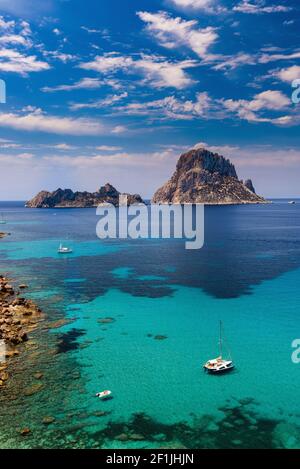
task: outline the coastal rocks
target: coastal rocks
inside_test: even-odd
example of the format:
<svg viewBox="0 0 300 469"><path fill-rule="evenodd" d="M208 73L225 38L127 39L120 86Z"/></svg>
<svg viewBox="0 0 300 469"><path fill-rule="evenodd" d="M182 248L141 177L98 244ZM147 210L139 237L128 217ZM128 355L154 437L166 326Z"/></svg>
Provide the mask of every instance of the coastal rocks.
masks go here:
<svg viewBox="0 0 300 469"><path fill-rule="evenodd" d="M24 394L26 397L31 396L41 391L44 387L45 386L41 383L35 383L25 389Z"/></svg>
<svg viewBox="0 0 300 469"><path fill-rule="evenodd" d="M55 418L51 416L46 416L42 419L42 423L45 425L49 425L55 422Z"/></svg>
<svg viewBox="0 0 300 469"><path fill-rule="evenodd" d="M115 206L119 206L119 196L126 195L128 205L143 203L142 198L137 194L122 194L114 188L111 184L107 183L96 192L92 193L86 192L74 192L70 189L62 189L60 188L53 192L43 191L40 192L33 198L26 203L26 207L33 208L78 208L95 207L101 204L109 203Z"/></svg>
<svg viewBox="0 0 300 469"><path fill-rule="evenodd" d="M65 319L59 319L59 320L49 323L48 326L49 329L58 329L65 325L66 325L72 322L71 320Z"/></svg>
<svg viewBox="0 0 300 469"><path fill-rule="evenodd" d="M109 324L115 322L115 319L110 317L105 317L107 318L101 318L97 320L98 323L103 324Z"/></svg>
<svg viewBox="0 0 300 469"><path fill-rule="evenodd" d="M239 204L266 203L265 199L255 194L255 191L251 180L246 181L247 185L239 180L234 166L229 160L220 155L211 152L203 148L197 148L189 151L183 154L179 159L174 173L170 180L155 192L152 202L158 204L168 204L199 203L215 205L230 204Z"/></svg>
<svg viewBox="0 0 300 469"><path fill-rule="evenodd" d="M18 432L22 435L20 436L26 436L30 434L31 432L30 428L26 427L22 429Z"/></svg>
<svg viewBox="0 0 300 469"><path fill-rule="evenodd" d="M42 311L31 300L17 296L13 287L5 276L0 276L0 340L2 340L6 346L5 355L4 359L9 359L19 354L18 346L27 342L28 340L28 334L36 328L38 323L42 317ZM0 385L3 386L9 378L9 374L5 371L6 364L0 366Z"/></svg>

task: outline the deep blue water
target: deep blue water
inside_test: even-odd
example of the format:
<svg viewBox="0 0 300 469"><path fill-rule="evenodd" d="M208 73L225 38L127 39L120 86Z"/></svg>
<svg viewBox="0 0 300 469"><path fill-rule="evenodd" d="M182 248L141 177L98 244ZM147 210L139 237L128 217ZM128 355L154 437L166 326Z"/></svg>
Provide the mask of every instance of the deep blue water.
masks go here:
<svg viewBox="0 0 300 469"><path fill-rule="evenodd" d="M300 414L296 396L300 385L299 366L291 362L291 342L300 335L299 309L300 305L300 204L288 205L286 200L275 200L273 205L210 207L205 208L205 245L200 251L186 251L181 240L99 241L95 232L97 220L95 209L62 209L58 210L24 209L23 203L1 202L0 209L8 223L0 228L12 234L0 241L0 271L30 285L27 295L41 305L47 316L41 328L34 334L25 352L13 365L13 375L7 389L1 391L1 418L4 423L0 431L0 446L5 447L179 447L300 447ZM236 371L220 378L203 374L202 363L217 354L218 324L220 319L224 322L226 334L236 365ZM37 382L33 374L43 371L43 389L31 396L24 396L21 389ZM113 391L114 398L104 403L94 398L95 392L107 388ZM74 253L64 259L56 253L60 241L72 246ZM60 318L68 318L71 322L57 329L45 327ZM27 438L19 436L17 430L26 426L33 430ZM51 415L57 420L45 428L42 418Z"/></svg>

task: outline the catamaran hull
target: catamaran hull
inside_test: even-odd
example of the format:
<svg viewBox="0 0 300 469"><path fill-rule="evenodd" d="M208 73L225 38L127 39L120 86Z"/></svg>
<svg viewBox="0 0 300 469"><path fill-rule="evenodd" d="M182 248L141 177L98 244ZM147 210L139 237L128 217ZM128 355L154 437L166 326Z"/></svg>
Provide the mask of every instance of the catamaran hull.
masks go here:
<svg viewBox="0 0 300 469"><path fill-rule="evenodd" d="M232 366L217 370L218 369L212 369L206 368L204 365L204 369L207 373L212 374L223 374L232 371L234 369L234 365L232 365Z"/></svg>

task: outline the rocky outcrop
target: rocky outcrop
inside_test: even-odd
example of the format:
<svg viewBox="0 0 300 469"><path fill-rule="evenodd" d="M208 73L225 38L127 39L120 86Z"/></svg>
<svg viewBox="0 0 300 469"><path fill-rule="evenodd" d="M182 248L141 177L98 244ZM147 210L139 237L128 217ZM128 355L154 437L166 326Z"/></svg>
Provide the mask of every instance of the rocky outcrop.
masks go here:
<svg viewBox="0 0 300 469"><path fill-rule="evenodd" d="M42 312L32 301L18 296L18 293L5 277L0 276L0 340L6 344L5 356L0 356L0 387L4 386L9 377L7 359L19 354L18 346L28 341L28 334L37 328L38 323L42 317Z"/></svg>
<svg viewBox="0 0 300 469"><path fill-rule="evenodd" d="M245 186L246 187L252 192L255 194L256 194L256 192L251 179L247 179L249 180L246 180L244 184Z"/></svg>
<svg viewBox="0 0 300 469"><path fill-rule="evenodd" d="M107 183L105 186L101 187L98 191L93 193L85 192L74 192L70 189L60 189L60 188L53 192L41 191L32 199L26 203L26 207L33 208L81 208L94 207L100 204L109 203L118 206L119 204L119 196L126 195L127 199L128 205L143 203L142 199L139 194L122 194L114 188L111 184Z"/></svg>
<svg viewBox="0 0 300 469"><path fill-rule="evenodd" d="M201 203L214 205L223 204L237 204L266 203L265 199L255 194L254 188L252 182L248 180L247 185L239 180L234 166L229 160L220 155L211 152L203 148L191 150L181 156L177 164L175 172L169 181L155 193L152 202L157 204L172 203L176 204L185 203Z"/></svg>

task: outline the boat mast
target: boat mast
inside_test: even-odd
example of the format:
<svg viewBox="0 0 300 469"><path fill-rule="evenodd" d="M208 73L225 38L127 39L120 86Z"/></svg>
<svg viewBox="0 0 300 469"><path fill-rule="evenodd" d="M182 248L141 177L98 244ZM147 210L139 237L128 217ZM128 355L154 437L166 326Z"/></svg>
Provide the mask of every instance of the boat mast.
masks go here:
<svg viewBox="0 0 300 469"><path fill-rule="evenodd" d="M220 356L222 359L222 321L220 321L220 331L219 342Z"/></svg>

